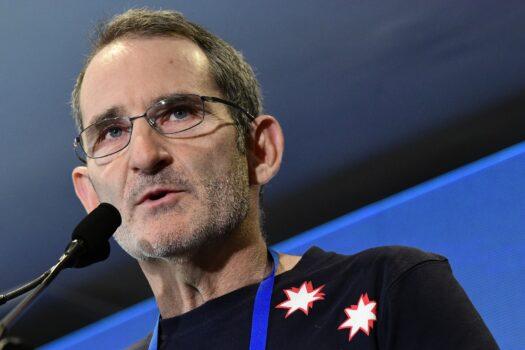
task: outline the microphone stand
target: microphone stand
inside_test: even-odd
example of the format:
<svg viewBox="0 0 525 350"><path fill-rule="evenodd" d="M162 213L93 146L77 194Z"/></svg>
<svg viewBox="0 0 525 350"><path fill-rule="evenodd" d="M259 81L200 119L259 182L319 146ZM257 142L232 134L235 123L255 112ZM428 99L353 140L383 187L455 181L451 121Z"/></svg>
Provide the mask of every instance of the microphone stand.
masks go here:
<svg viewBox="0 0 525 350"><path fill-rule="evenodd" d="M50 271L51 270L48 270L35 279L7 293L0 295L0 305L2 305L11 300L20 296L33 289L37 286L49 275Z"/></svg>
<svg viewBox="0 0 525 350"><path fill-rule="evenodd" d="M9 328L15 323L17 319L36 299L44 290L68 264L77 251L82 248L84 244L81 240L75 239L70 243L65 252L60 258L58 262L45 273L34 281L29 283L22 287L30 286L34 286L39 279L42 278L41 283L0 321L0 340L4 338ZM4 349L4 345L0 342L0 349ZM10 347L10 344L6 345Z"/></svg>

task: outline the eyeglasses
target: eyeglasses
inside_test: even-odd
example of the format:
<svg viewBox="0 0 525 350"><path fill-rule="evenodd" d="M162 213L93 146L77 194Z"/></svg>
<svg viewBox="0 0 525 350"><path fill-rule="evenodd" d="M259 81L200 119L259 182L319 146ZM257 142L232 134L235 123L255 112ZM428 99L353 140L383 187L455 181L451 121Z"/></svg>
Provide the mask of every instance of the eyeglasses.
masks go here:
<svg viewBox="0 0 525 350"><path fill-rule="evenodd" d="M82 130L74 140L75 151L80 160L85 162L87 158L97 159L112 155L127 147L130 142L133 128L133 122L140 118L145 118L149 125L160 134L168 136L181 133L193 128L202 123L207 113L205 102L221 103L237 109L243 113L252 121L256 118L241 107L229 101L217 97L203 96L191 94L177 94L159 101L147 109L144 114L133 117L105 117Z"/></svg>

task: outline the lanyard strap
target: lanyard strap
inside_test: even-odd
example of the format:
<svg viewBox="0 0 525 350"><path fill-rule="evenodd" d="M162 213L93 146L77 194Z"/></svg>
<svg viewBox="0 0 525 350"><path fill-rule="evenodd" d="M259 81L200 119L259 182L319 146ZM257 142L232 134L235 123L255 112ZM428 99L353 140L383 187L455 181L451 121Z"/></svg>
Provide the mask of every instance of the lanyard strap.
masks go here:
<svg viewBox="0 0 525 350"><path fill-rule="evenodd" d="M266 346L268 322L272 293L273 289L276 266L278 262L278 256L276 252L270 249L270 253L273 261L273 265L271 273L261 282L258 288L255 299L252 317L252 324L249 350L265 350Z"/></svg>
<svg viewBox="0 0 525 350"><path fill-rule="evenodd" d="M269 314L276 268L278 261L278 253L271 249L269 249L273 262L272 272L260 283L255 297L252 318L252 322L250 342L249 350L265 350L266 346ZM158 317L154 328L148 350L158 350L158 337L159 319Z"/></svg>

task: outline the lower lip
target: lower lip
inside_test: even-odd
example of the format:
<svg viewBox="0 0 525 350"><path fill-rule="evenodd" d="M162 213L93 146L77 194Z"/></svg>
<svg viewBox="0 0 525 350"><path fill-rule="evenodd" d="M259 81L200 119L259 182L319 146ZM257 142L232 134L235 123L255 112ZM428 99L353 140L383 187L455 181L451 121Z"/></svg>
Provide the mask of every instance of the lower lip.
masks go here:
<svg viewBox="0 0 525 350"><path fill-rule="evenodd" d="M170 192L161 198L153 200L148 199L141 203L140 206L152 209L156 208L161 206L172 205L179 201L180 197L182 194L182 192Z"/></svg>

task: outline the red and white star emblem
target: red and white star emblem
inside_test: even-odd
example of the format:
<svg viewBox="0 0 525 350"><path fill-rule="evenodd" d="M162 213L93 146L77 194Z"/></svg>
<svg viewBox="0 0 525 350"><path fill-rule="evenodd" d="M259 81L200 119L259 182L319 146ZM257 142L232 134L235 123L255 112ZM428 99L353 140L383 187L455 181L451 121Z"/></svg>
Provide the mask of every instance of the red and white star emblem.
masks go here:
<svg viewBox="0 0 525 350"><path fill-rule="evenodd" d="M305 282L298 288L293 287L290 289L283 289L284 293L287 295L288 299L282 302L275 307L278 308L289 309L284 318L286 318L296 311L301 310L304 314L308 315L309 309L312 308L314 302L319 300L323 300L325 294L321 292L324 286L324 285L314 289L311 281Z"/></svg>
<svg viewBox="0 0 525 350"><path fill-rule="evenodd" d="M376 320L376 302L369 300L367 293L361 295L357 304L344 309L348 319L341 324L338 328L338 330L346 329L350 329L349 336L349 341L351 341L354 335L361 329L368 337L370 331L373 327L373 324Z"/></svg>

